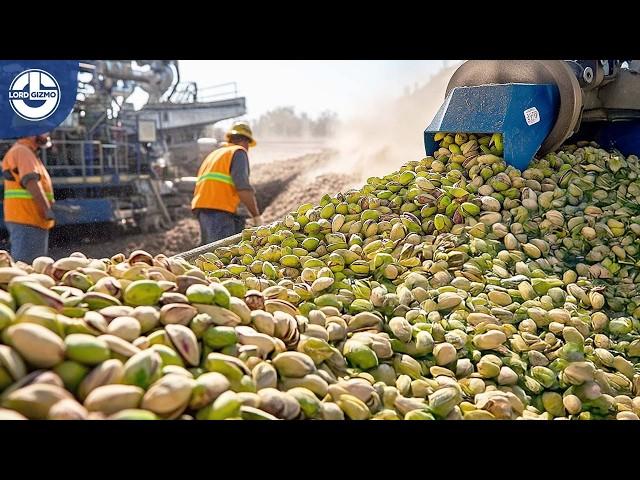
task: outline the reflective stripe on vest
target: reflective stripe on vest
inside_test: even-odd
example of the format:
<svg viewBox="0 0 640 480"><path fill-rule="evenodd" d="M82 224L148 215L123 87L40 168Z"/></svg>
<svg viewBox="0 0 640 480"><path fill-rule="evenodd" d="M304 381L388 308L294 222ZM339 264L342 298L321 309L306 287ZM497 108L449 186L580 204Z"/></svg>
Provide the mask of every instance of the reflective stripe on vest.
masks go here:
<svg viewBox="0 0 640 480"><path fill-rule="evenodd" d="M233 179L230 175L226 175L222 173L214 172L212 173L208 173L198 177L197 182L198 183L202 181L217 181L231 185L234 185Z"/></svg>
<svg viewBox="0 0 640 480"><path fill-rule="evenodd" d="M33 148L20 139L5 155L2 161L2 171L10 171L12 175L4 178L3 199L4 222L28 225L47 230L52 229L55 223L52 219L43 218L31 193L21 185L20 171L17 167L17 159L22 156L29 161L29 173L36 173L40 177L38 182L44 195L50 202L54 202L53 186L49 175L45 167L36 155Z"/></svg>
<svg viewBox="0 0 640 480"><path fill-rule="evenodd" d="M4 192L4 199L33 199L31 194L28 190L24 189L6 189ZM45 192L45 195L48 200L54 200L54 196L53 193Z"/></svg>
<svg viewBox="0 0 640 480"><path fill-rule="evenodd" d="M231 165L235 152L239 150L245 150L240 146L234 145L222 148L211 153L204 159L198 170L197 178L194 190L194 195L191 203L192 209L211 209L224 211L235 213L240 202L231 173Z"/></svg>

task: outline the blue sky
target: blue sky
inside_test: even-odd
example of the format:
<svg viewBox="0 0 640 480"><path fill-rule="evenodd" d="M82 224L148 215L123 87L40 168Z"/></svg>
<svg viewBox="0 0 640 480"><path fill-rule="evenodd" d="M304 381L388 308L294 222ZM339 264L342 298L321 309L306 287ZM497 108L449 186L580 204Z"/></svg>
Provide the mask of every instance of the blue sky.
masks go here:
<svg viewBox="0 0 640 480"><path fill-rule="evenodd" d="M344 118L357 112L358 108L372 103L383 96L387 98L402 95L405 88L423 83L445 65L445 61L439 60L420 61L396 60L355 61L317 60L303 61L281 60L184 60L179 62L181 81L195 81L199 88L231 82L237 82L239 94L246 97L248 110L247 117L252 120L266 111L279 106L294 106L298 112L306 112L313 117L326 109L334 111ZM449 60L448 66L457 61Z"/></svg>

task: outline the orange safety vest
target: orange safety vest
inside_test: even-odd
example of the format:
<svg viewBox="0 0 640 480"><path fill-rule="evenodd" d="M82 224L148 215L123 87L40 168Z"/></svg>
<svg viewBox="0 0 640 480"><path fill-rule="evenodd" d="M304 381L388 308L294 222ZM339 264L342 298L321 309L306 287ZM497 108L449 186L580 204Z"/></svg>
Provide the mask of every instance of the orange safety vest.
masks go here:
<svg viewBox="0 0 640 480"><path fill-rule="evenodd" d="M16 155L22 148L34 157L34 171L40 175L40 183L48 200L53 203L54 197L51 179L44 165L25 141L19 139L7 152L2 161L2 172L8 171L14 180L4 177L4 221L33 226L48 230L54 227L55 222L42 217L30 192L21 185L19 172L16 163Z"/></svg>
<svg viewBox="0 0 640 480"><path fill-rule="evenodd" d="M192 209L213 209L235 213L240 201L240 199L235 188L233 180L230 174L231 164L234 153L238 150L246 150L241 146L235 145L231 145L214 151L208 155L202 163L199 169L192 204Z"/></svg>

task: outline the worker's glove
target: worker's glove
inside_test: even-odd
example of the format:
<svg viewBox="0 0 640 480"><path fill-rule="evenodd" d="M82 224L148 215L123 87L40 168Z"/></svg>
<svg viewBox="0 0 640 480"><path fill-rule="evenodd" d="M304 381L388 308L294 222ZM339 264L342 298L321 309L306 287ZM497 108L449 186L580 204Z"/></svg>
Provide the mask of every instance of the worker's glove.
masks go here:
<svg viewBox="0 0 640 480"><path fill-rule="evenodd" d="M50 208L48 208L45 213L45 219L48 220L55 220L55 215L54 211Z"/></svg>
<svg viewBox="0 0 640 480"><path fill-rule="evenodd" d="M262 225L263 223L263 221L261 215L257 215L259 216L255 216L250 220L252 228L253 227L257 227Z"/></svg>

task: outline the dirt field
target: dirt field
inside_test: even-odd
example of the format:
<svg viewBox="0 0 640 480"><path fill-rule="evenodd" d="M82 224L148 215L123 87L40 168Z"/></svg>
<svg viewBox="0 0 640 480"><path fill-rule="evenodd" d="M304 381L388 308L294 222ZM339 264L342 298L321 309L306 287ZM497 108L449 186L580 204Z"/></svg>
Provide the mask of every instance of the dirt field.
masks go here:
<svg viewBox="0 0 640 480"><path fill-rule="evenodd" d="M263 213L263 221L269 222L279 219L302 203L318 201L326 193L335 193L358 185L357 179L349 175L344 175L331 171L325 167L331 164L332 154L327 151L317 153L318 146L313 144L312 153L293 157L286 160L268 161L268 155L259 157L257 162L252 161L251 178L256 190L259 205ZM127 254L136 249L143 249L154 255L160 253L171 255L189 250L199 245L199 227L196 219L188 213L186 218L179 221L168 231L146 234L134 233L123 235L115 234L111 226L102 226L55 230L51 237L50 256L57 258L66 256L75 251L80 251L91 257L98 258L107 257L120 252ZM278 148L281 155L287 150L286 146L273 147L269 154L273 156ZM292 151L296 154L303 150L303 146L297 144ZM315 176L315 170L322 173Z"/></svg>

